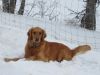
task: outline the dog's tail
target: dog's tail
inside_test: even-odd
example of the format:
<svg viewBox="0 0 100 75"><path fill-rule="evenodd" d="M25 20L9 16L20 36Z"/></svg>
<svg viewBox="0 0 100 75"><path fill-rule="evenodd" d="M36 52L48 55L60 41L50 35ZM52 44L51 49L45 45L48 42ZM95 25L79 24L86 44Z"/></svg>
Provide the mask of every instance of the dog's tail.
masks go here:
<svg viewBox="0 0 100 75"><path fill-rule="evenodd" d="M91 48L89 45L82 45L80 46L79 46L74 49L73 50L73 56L77 55L78 54L82 54L92 49Z"/></svg>
<svg viewBox="0 0 100 75"><path fill-rule="evenodd" d="M4 58L5 63L6 62L13 61L17 61L23 58Z"/></svg>

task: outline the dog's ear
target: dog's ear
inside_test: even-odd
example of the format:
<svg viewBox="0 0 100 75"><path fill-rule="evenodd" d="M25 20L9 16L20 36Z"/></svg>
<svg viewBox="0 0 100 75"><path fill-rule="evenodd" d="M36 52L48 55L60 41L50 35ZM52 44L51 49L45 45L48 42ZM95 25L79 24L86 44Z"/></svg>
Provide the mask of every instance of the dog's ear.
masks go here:
<svg viewBox="0 0 100 75"><path fill-rule="evenodd" d="M31 34L31 29L29 29L27 33L28 36L32 35Z"/></svg>
<svg viewBox="0 0 100 75"><path fill-rule="evenodd" d="M30 29L29 29L28 33L27 31L28 39L30 39L32 38L32 31L33 27Z"/></svg>
<svg viewBox="0 0 100 75"><path fill-rule="evenodd" d="M47 36L45 30L43 30L43 38L47 38L45 37Z"/></svg>

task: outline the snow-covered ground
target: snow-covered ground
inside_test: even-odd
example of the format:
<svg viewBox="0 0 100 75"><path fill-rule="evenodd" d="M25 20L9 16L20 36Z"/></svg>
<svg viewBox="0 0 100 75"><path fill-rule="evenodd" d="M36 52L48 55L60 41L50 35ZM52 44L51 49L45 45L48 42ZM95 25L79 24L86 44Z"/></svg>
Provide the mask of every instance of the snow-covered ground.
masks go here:
<svg viewBox="0 0 100 75"><path fill-rule="evenodd" d="M49 0L48 3L47 3L48 7L50 2L52 5L52 1L58 1L60 5L56 7L54 14L60 12L60 20L58 21L50 21L45 17L41 19L40 17L33 17L32 15L35 13L33 9L31 12L29 10L31 9L30 2L34 2L34 0L26 0L28 3L29 1L29 5L27 4L26 3L27 7L25 7L25 14L26 14L29 12L31 13L27 16L25 15L25 16L14 15L3 13L0 10L0 75L56 75L54 74L59 75L100 75L100 44L100 27L99 18L100 20L99 14L100 8L97 9L97 31L91 31L84 29L79 28L81 27L75 26L77 23L74 26L74 22L70 19L68 19L73 17L73 16L68 14L71 13L66 9L69 8L70 8L76 11L80 11L84 7L84 3L82 1L78 0ZM65 44L71 48L73 48L79 45L84 44L89 44L92 48L92 50L84 54L74 57L72 61L67 61L65 60L60 63L59 63L55 61L46 62L40 61L27 61L23 59L20 60L15 62L13 61L9 62L5 62L3 59L7 57L11 58L16 57L23 57L24 55L24 47L26 43L27 39L27 33L28 29L36 26L37 26L41 27L46 30L47 34L46 40L60 42ZM18 10L20 2L17 2L17 5L16 10ZM39 9L37 10L37 6L35 9L35 10L40 11L39 10ZM65 22L61 20L63 20L68 20ZM39 0L35 0L36 1L41 1ZM43 0L46 1L48 0ZM0 4L1 6L1 1Z"/></svg>
<svg viewBox="0 0 100 75"><path fill-rule="evenodd" d="M100 44L100 32L94 31L90 31L73 26L66 25L65 23L61 22L51 22L47 20L45 20L35 19L31 17L14 15L2 13L0 13L0 75L56 75L75 75L73 74L80 75L100 75L100 49L99 42ZM54 41L61 42L72 48L76 47L78 45L83 44L87 44L91 45L92 49L92 50L84 54L77 56L71 61L65 61L65 60L60 63L59 63L55 61L46 62L38 61L27 61L23 59L20 60L16 62L10 61L12 62L5 62L3 59L3 58L8 57L23 57L24 55L24 48L27 38L27 30L33 26L39 26L45 29L47 33L47 37L46 40L50 41Z"/></svg>

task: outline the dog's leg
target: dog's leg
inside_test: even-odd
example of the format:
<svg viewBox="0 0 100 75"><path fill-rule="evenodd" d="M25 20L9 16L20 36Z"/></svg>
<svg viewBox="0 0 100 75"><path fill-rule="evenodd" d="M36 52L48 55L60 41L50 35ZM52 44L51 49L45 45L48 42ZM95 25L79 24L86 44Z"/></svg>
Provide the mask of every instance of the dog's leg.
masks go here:
<svg viewBox="0 0 100 75"><path fill-rule="evenodd" d="M36 56L30 56L32 57L24 58L27 60L36 60Z"/></svg>
<svg viewBox="0 0 100 75"><path fill-rule="evenodd" d="M21 58L4 58L4 61L8 62L11 61L18 61L19 59L23 59Z"/></svg>

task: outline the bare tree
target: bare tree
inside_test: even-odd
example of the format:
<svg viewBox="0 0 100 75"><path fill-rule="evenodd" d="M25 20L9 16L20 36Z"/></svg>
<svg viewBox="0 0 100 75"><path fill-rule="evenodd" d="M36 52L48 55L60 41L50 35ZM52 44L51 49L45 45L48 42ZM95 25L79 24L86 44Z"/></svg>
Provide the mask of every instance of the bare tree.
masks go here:
<svg viewBox="0 0 100 75"><path fill-rule="evenodd" d="M95 18L96 10L96 3L100 0L96 1L98 0L88 0L84 1L87 2L86 6L86 10L83 17L82 16L81 23L81 27L83 27L90 30L96 30L96 16Z"/></svg>
<svg viewBox="0 0 100 75"><path fill-rule="evenodd" d="M43 1L37 1L37 5L36 3L38 9L40 10L36 13L32 15L34 16L38 16L37 15L41 17L42 18L46 17L50 20L57 20L58 16L59 16L59 12L57 12L55 13L56 10L55 9L57 8L58 4L59 3L55 1L57 0L55 0L49 5L47 5L47 2L42 0Z"/></svg>
<svg viewBox="0 0 100 75"><path fill-rule="evenodd" d="M2 0L3 7L3 11L9 13L14 13L15 8L16 4L16 0Z"/></svg>
<svg viewBox="0 0 100 75"><path fill-rule="evenodd" d="M18 12L19 15L23 15L24 11L25 4L25 0L22 0L21 3L20 8Z"/></svg>

